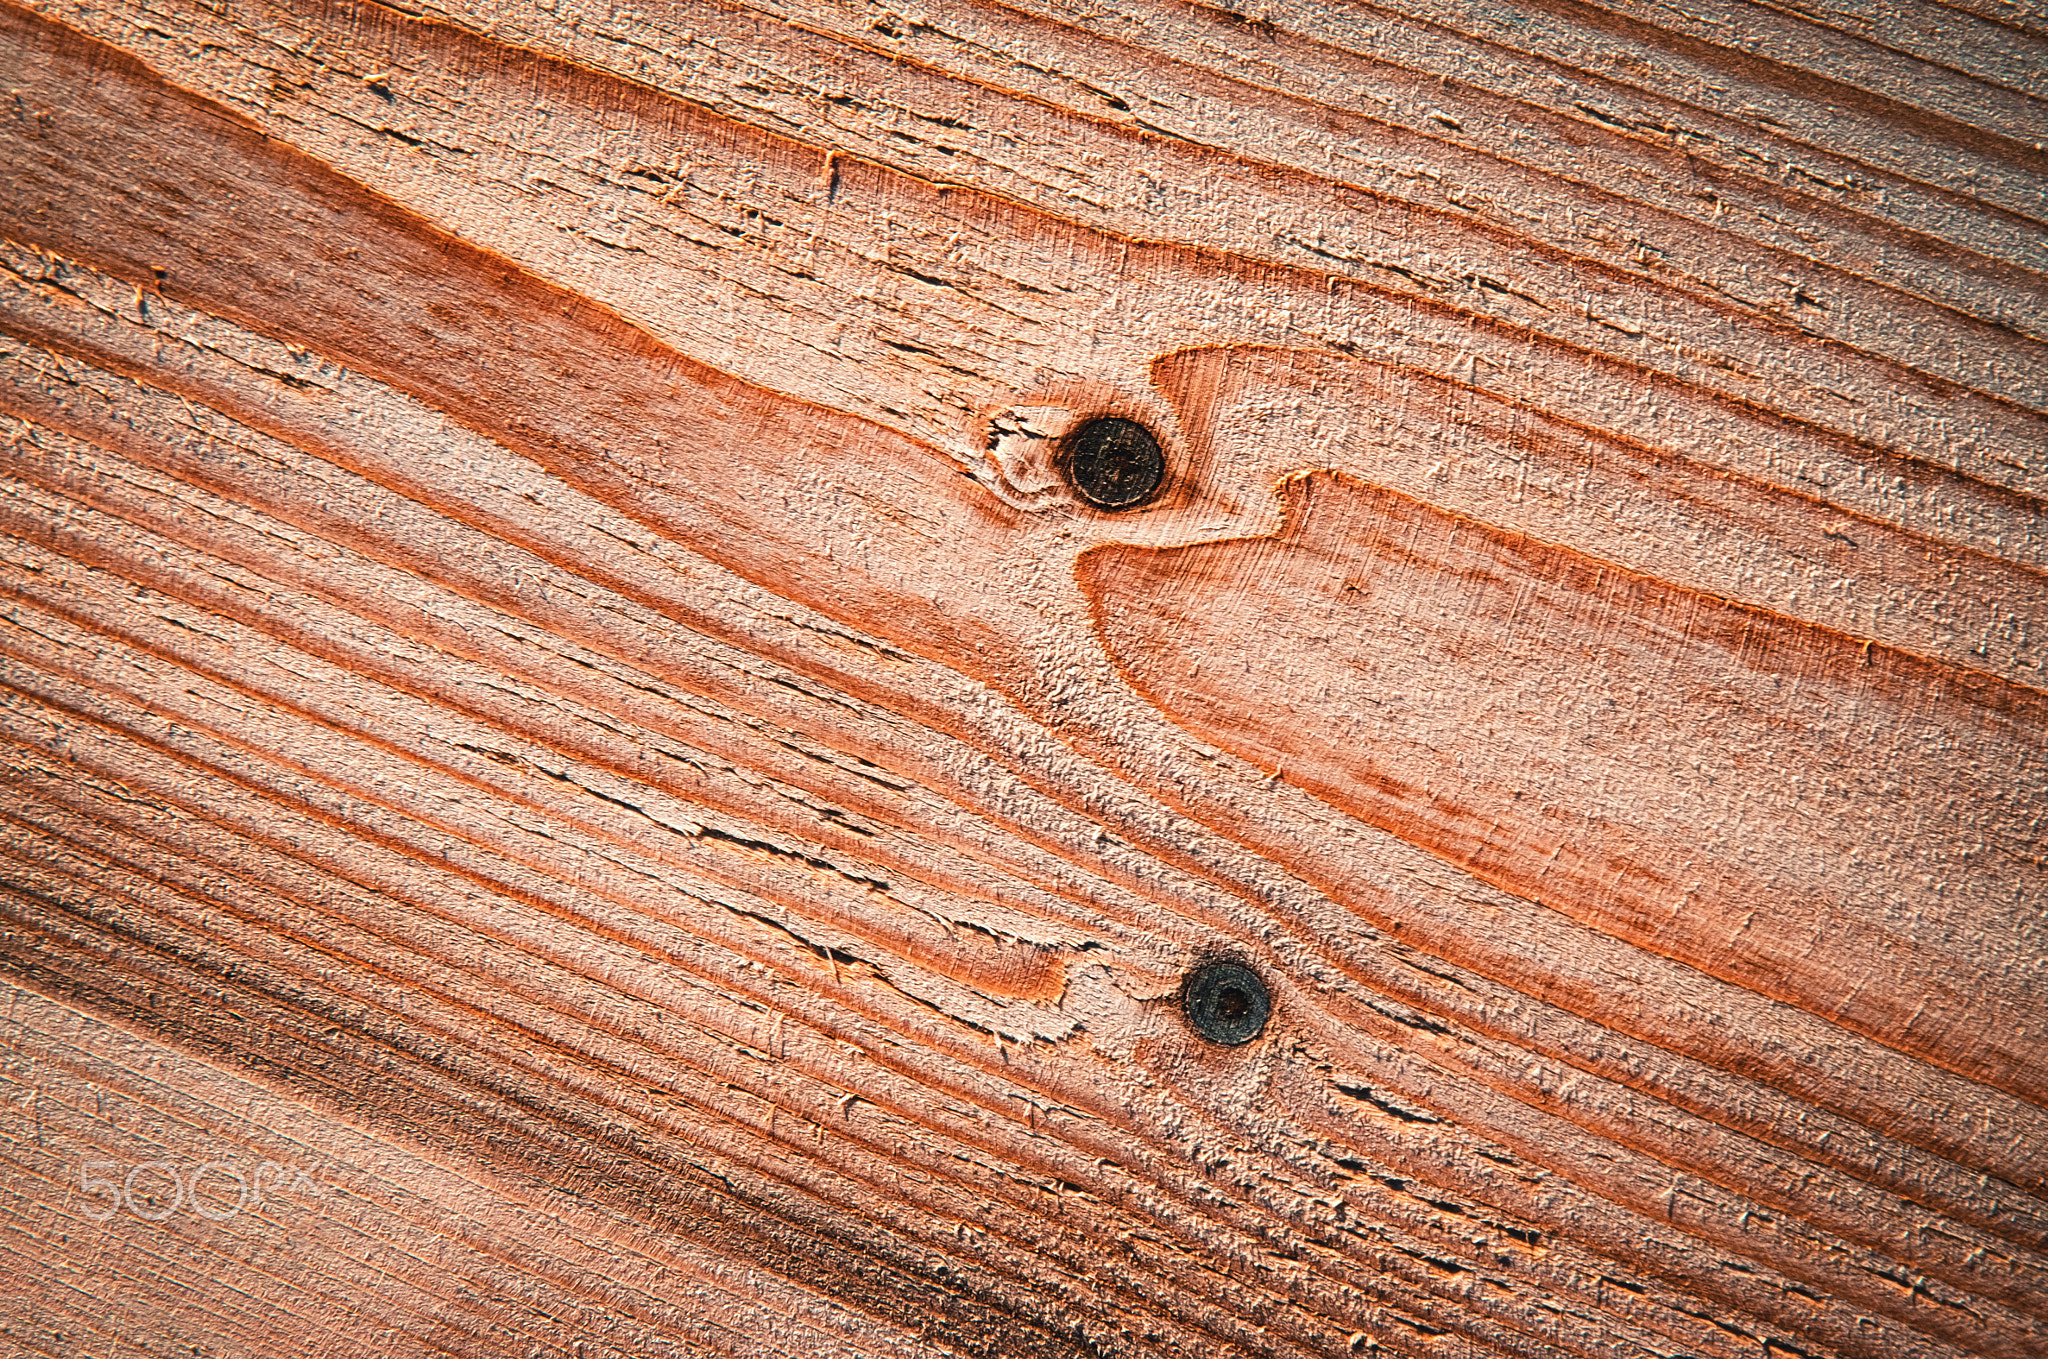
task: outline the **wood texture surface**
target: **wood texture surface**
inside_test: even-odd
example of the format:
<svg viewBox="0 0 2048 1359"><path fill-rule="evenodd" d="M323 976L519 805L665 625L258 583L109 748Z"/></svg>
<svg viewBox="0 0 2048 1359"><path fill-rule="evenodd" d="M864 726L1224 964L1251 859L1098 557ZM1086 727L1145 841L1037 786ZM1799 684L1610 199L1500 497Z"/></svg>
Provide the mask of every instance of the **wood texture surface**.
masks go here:
<svg viewBox="0 0 2048 1359"><path fill-rule="evenodd" d="M2035 1356L2048 1351L2048 9L1996 0L1861 7L1462 0L1221 8L1182 3L533 5L0 0L0 1090L0 1345L34 1355L820 1355ZM1167 452L1164 492L1139 510L1095 512L1062 479L1061 440L1102 414L1144 420ZM1271 1022L1242 1048L1205 1043L1180 1015L1182 977L1218 956L1249 964L1273 991Z"/></svg>

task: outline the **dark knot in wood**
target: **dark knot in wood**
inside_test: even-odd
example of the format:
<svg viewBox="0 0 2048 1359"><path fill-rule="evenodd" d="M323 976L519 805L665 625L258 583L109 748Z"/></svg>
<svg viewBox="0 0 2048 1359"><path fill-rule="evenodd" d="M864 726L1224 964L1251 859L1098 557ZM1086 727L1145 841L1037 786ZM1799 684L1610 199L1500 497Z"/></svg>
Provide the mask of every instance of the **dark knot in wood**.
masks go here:
<svg viewBox="0 0 2048 1359"><path fill-rule="evenodd" d="M1236 1047L1261 1035L1270 1013L1270 994L1260 977L1250 968L1234 962L1214 962L1202 965L1187 976L1182 989L1182 1007L1189 1022L1198 1034L1213 1042Z"/></svg>
<svg viewBox="0 0 2048 1359"><path fill-rule="evenodd" d="M1121 510L1138 507L1154 498L1165 481L1166 462L1158 440L1145 425L1125 417L1103 417L1084 424L1069 437L1063 456L1064 470L1077 495L1089 505L1106 510Z"/></svg>

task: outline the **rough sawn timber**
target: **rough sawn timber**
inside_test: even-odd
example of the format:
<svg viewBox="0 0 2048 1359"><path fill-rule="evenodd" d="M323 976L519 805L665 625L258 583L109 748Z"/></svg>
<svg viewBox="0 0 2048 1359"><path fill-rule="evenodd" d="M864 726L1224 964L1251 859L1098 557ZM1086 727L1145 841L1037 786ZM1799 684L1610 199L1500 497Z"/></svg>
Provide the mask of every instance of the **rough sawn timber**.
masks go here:
<svg viewBox="0 0 2048 1359"><path fill-rule="evenodd" d="M2032 1356L2048 1351L2048 532L2048 9L2000 0L1828 7L1456 0L1224 9L1167 1L611 7L0 0L0 1042L0 1344L33 1355L829 1355ZM1052 450L1085 417L1140 418L1166 446L1169 482L1143 509L1096 513L1068 491ZM1265 1034L1238 1049L1204 1043L1180 1017L1181 978L1214 956L1251 965L1274 995Z"/></svg>

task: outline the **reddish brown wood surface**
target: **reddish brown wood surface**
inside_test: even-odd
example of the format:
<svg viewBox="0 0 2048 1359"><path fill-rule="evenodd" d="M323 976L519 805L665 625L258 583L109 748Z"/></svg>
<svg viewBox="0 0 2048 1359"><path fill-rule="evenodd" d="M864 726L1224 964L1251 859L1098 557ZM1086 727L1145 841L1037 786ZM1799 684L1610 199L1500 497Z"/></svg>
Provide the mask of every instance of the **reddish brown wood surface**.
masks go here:
<svg viewBox="0 0 2048 1359"><path fill-rule="evenodd" d="M1159 552L1108 546L1084 557L1081 576L1112 654L1142 692L1196 733L1506 890L2039 1103L2044 1094L2026 1026L2040 999L2024 962L2048 950L2040 915L2022 908L2039 865L2038 808L2015 794L2043 764L2048 702L2040 692L1940 666L1638 574L1343 478L1313 475L1286 484L1280 534Z"/></svg>
<svg viewBox="0 0 2048 1359"><path fill-rule="evenodd" d="M0 966L5 973L0 1342L30 1354L2036 1355L2048 1346L2048 923L2044 923L2048 413L2048 14L1988 0L1850 10L1571 4L1290 7L776 4L675 9L41 0L0 14ZM1061 478L1060 440L1100 413L1147 421L1171 469L1157 501L1117 515L1087 509ZM1241 1049L1204 1043L1180 1016L1182 976L1217 955L1253 966L1273 989L1272 1021Z"/></svg>

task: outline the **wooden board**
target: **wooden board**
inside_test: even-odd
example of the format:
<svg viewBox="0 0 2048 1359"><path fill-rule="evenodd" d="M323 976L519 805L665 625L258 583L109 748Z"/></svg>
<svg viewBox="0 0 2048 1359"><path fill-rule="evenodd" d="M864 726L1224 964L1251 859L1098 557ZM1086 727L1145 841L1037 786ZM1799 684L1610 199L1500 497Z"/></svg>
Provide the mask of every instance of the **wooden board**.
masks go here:
<svg viewBox="0 0 2048 1359"><path fill-rule="evenodd" d="M1846 9L1608 3L1337 6L747 4L673 9L42 0L0 7L0 627L1 1343L26 1354L2033 1356L2048 1350L2048 531L2048 10L1987 0ZM1102 415L1144 422L1165 451L1165 484L1139 509L1096 510L1070 484L1074 431ZM1185 978L1221 958L1259 974L1272 1012L1253 1042L1211 1043L1182 1014Z"/></svg>

